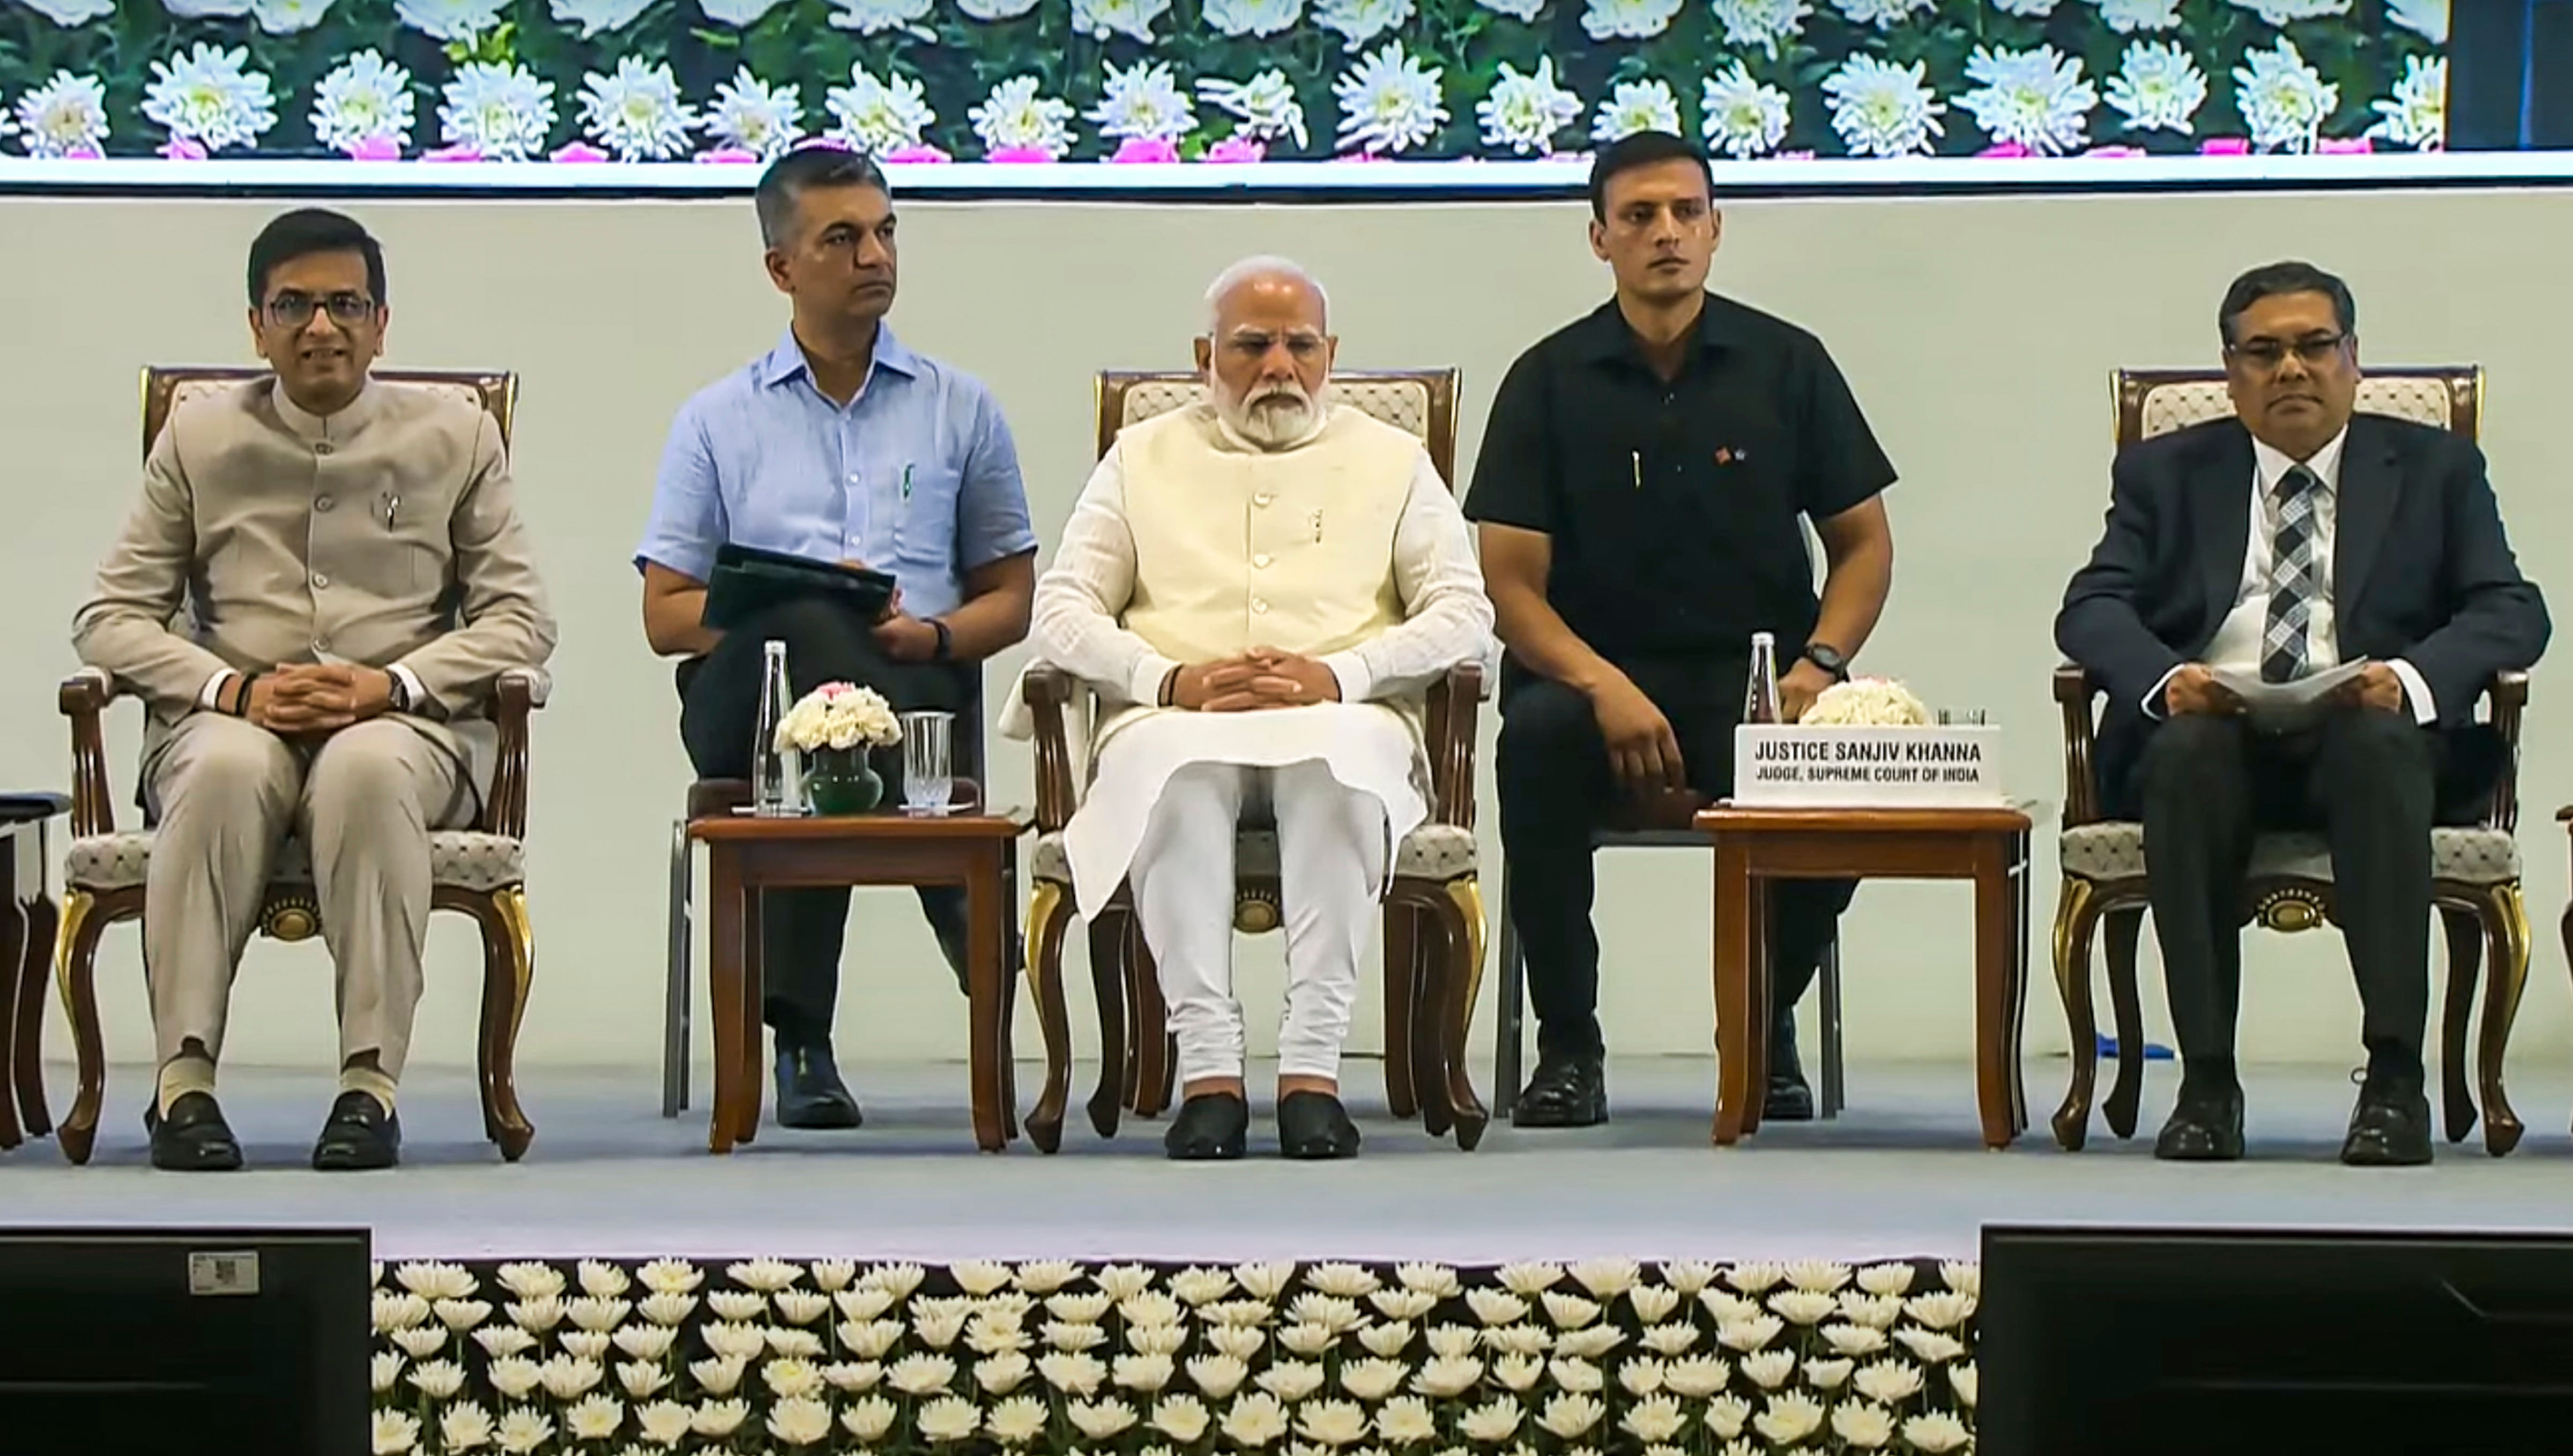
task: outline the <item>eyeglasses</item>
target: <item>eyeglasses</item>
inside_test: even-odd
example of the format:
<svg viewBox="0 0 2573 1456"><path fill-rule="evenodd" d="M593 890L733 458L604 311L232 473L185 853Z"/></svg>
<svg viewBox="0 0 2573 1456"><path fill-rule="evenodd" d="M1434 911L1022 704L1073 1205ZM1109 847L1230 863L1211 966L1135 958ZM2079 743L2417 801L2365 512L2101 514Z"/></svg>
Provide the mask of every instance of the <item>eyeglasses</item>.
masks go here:
<svg viewBox="0 0 2573 1456"><path fill-rule="evenodd" d="M365 295L353 292L334 293L321 300L296 292L285 292L269 300L264 309L265 317L276 327L299 330L309 324L317 309L327 312L335 323L344 327L354 327L370 321L378 308L375 301Z"/></svg>
<svg viewBox="0 0 2573 1456"><path fill-rule="evenodd" d="M2344 334L2312 335L2291 344L2263 337L2227 347L2226 354L2248 365L2265 371L2277 369L2291 353L2310 368L2329 363L2348 340Z"/></svg>

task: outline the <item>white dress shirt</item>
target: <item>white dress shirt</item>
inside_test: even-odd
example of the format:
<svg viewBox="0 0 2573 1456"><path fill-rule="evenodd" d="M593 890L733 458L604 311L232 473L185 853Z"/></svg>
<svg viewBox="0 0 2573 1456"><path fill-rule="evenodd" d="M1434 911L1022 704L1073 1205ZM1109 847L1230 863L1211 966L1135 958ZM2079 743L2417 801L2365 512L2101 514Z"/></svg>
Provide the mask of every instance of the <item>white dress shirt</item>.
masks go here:
<svg viewBox="0 0 2573 1456"><path fill-rule="evenodd" d="M2334 547L2340 465L2346 442L2345 428L2301 463L2263 440L2253 439L2255 465L2250 494L2248 544L2234 602L2205 649L2205 665L2257 672L2261 663L2272 582L2277 490L2285 475L2300 463L2320 481L2311 496L2312 567L2315 587L2308 614L2307 672L2318 673L2339 665L2339 656L2333 598ZM2436 706L2425 680L2409 662L2394 658L2386 663L2402 683L2407 704L2416 722L2426 726L2437 721ZM2166 686L2178 668L2155 683L2143 706L2146 717L2158 719L2166 713Z"/></svg>

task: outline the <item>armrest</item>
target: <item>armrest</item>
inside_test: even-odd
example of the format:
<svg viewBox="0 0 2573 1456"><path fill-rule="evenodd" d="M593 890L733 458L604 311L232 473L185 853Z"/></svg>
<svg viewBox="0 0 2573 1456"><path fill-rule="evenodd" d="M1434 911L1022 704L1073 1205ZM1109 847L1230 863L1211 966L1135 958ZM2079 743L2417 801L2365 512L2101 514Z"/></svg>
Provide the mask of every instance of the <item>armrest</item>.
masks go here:
<svg viewBox="0 0 2573 1456"><path fill-rule="evenodd" d="M524 838L529 776L529 720L532 712L544 705L550 694L550 676L540 668L513 668L502 671L493 681L490 716L498 727L497 763L485 806L483 831L513 839Z"/></svg>
<svg viewBox="0 0 2573 1456"><path fill-rule="evenodd" d="M2099 821L2105 814L2095 755L2096 727L2092 704L2100 688L2084 668L2067 662L2054 669L2053 694L2061 710L2066 796L2062 822L2067 829Z"/></svg>
<svg viewBox="0 0 2573 1456"><path fill-rule="evenodd" d="M72 740L73 835L81 837L115 832L114 811L105 758L102 719L105 710L116 694L114 679L102 669L86 666L62 682L58 694L59 711L69 720Z"/></svg>
<svg viewBox="0 0 2573 1456"><path fill-rule="evenodd" d="M1456 665L1428 689L1424 734L1429 757L1433 798L1431 822L1467 830L1475 828L1475 764L1479 706L1485 694L1486 675L1480 662Z"/></svg>
<svg viewBox="0 0 2573 1456"><path fill-rule="evenodd" d="M2502 749L2488 821L2490 827L2505 831L2515 831L2518 808L2517 788L2522 720L2528 694L2528 674L2520 671L2502 671L2486 686L2485 695L2489 704L2489 720Z"/></svg>
<svg viewBox="0 0 2573 1456"><path fill-rule="evenodd" d="M1058 833L1067 825L1075 806L1075 787L1064 714L1073 694L1081 686L1065 671L1040 663L1029 666L1021 677L1022 699L1035 718L1037 825L1039 833Z"/></svg>

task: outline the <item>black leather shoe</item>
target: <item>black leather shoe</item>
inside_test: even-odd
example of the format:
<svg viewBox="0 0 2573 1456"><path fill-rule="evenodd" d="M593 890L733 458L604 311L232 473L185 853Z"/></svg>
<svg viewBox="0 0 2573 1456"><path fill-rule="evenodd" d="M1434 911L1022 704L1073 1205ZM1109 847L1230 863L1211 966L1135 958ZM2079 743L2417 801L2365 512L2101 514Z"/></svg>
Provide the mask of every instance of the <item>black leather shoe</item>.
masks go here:
<svg viewBox="0 0 2573 1456"><path fill-rule="evenodd" d="M2178 1161L2236 1161L2244 1155L2243 1120L2243 1095L2238 1084L2214 1089L2188 1087L2184 1084L2173 1111L2156 1138L2154 1154L2158 1159Z"/></svg>
<svg viewBox="0 0 2573 1456"><path fill-rule="evenodd" d="M1767 1083L1762 1117L1764 1121L1798 1122L1812 1120L1816 1114L1815 1096L1802 1071L1792 1013L1779 1018L1773 1026L1768 1047Z"/></svg>
<svg viewBox="0 0 2573 1456"><path fill-rule="evenodd" d="M339 1095L313 1151L312 1166L320 1171L348 1171L390 1168L398 1165L401 1130L398 1113L389 1111L373 1094L352 1090Z"/></svg>
<svg viewBox="0 0 2573 1456"><path fill-rule="evenodd" d="M1166 1155L1173 1160L1235 1160L1245 1156L1250 1116L1246 1099L1231 1093L1204 1093L1186 1098L1165 1134Z"/></svg>
<svg viewBox="0 0 2573 1456"><path fill-rule="evenodd" d="M1566 1056L1541 1053L1537 1066L1511 1111L1514 1126L1534 1128L1590 1127L1607 1120L1603 1060L1598 1056Z"/></svg>
<svg viewBox="0 0 2573 1456"><path fill-rule="evenodd" d="M1324 1160L1354 1156L1360 1145L1360 1133L1335 1095L1312 1091L1295 1091L1283 1097L1277 1107L1282 1152L1287 1159Z"/></svg>
<svg viewBox="0 0 2573 1456"><path fill-rule="evenodd" d="M802 1047L780 1044L776 1056L777 1119L780 1126L799 1129L849 1129L862 1125L863 1113L838 1073L832 1051L826 1046Z"/></svg>
<svg viewBox="0 0 2573 1456"><path fill-rule="evenodd" d="M2341 1161L2351 1166L2417 1166L2432 1162L2429 1102L2419 1080L2370 1076L2362 1086L2340 1155Z"/></svg>
<svg viewBox="0 0 2573 1456"><path fill-rule="evenodd" d="M191 1092L176 1099L167 1117L146 1116L151 1132L150 1161L155 1168L180 1171L219 1171L240 1169L244 1163L243 1152L213 1094Z"/></svg>

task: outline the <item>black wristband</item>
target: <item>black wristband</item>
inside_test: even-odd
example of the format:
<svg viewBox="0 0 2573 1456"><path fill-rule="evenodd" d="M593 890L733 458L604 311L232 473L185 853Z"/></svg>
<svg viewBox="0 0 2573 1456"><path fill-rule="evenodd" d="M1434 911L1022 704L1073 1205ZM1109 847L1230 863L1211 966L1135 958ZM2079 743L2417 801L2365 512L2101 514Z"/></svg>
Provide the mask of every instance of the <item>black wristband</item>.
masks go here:
<svg viewBox="0 0 2573 1456"><path fill-rule="evenodd" d="M231 707L226 710L231 716L246 717L251 702L253 687L263 674L258 672L239 674L238 684L231 696Z"/></svg>
<svg viewBox="0 0 2573 1456"><path fill-rule="evenodd" d="M933 662L948 663L954 661L953 652L952 633L948 624L941 619L933 617L926 620L936 633L936 643L933 654Z"/></svg>

